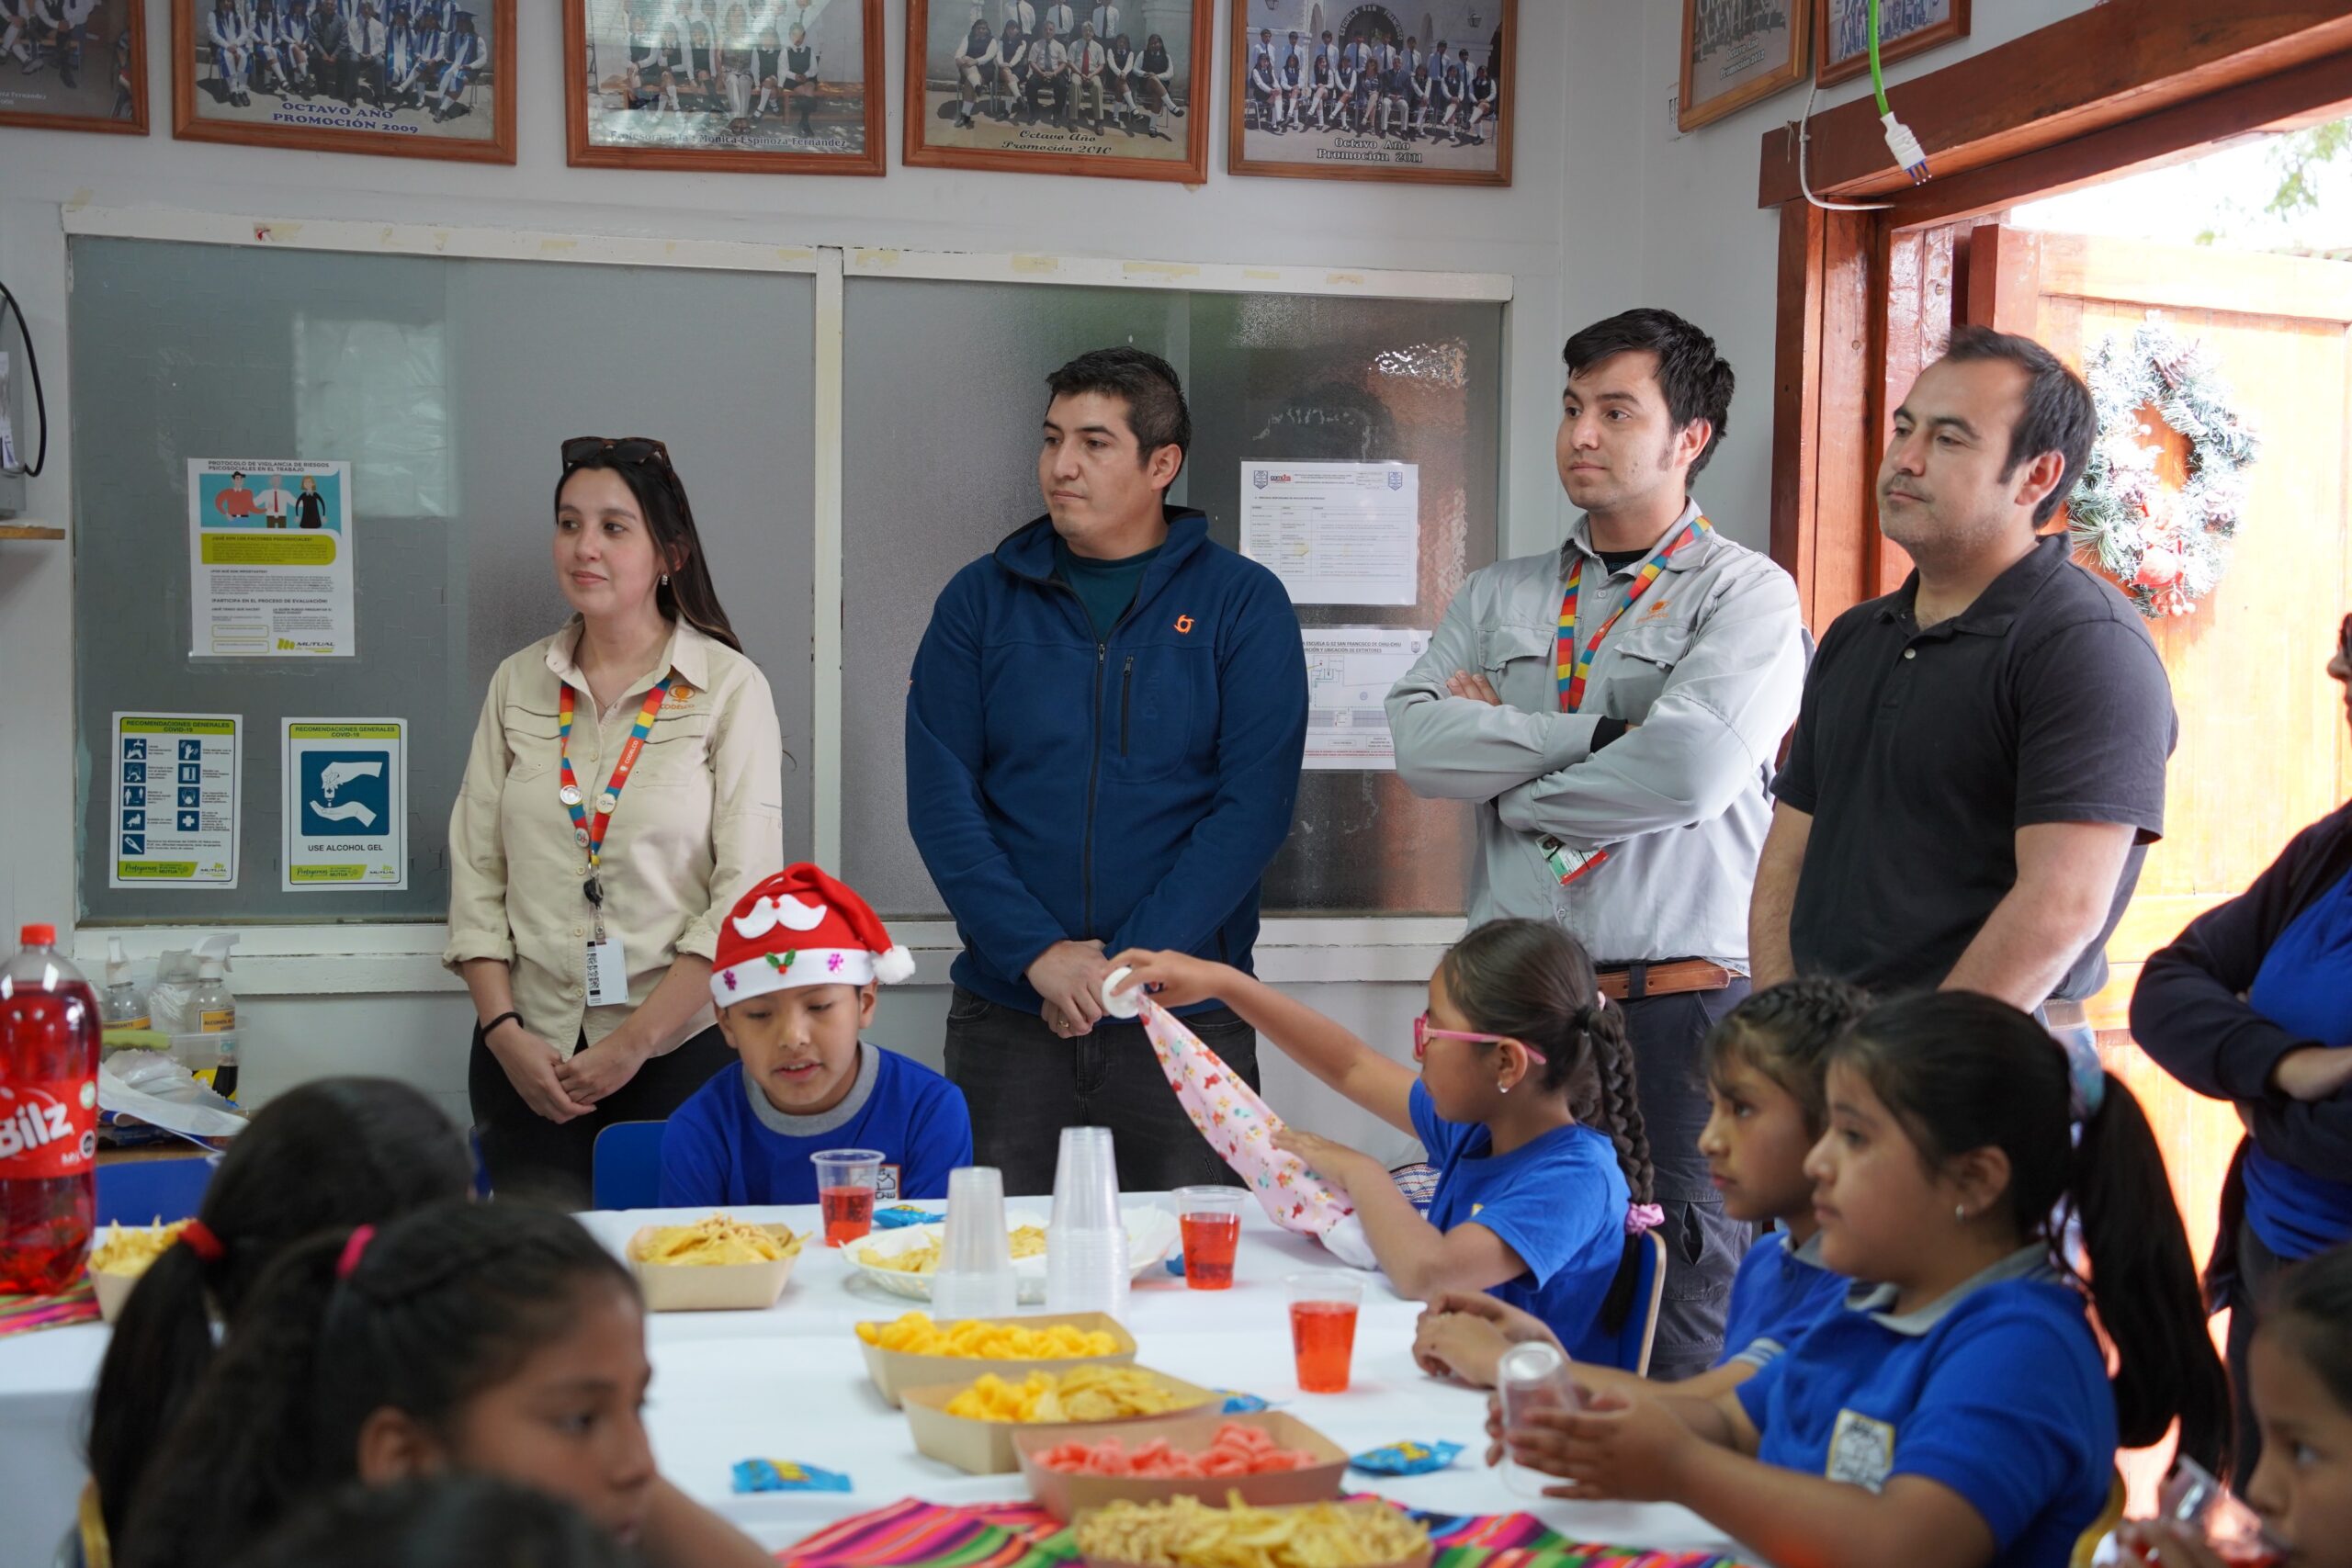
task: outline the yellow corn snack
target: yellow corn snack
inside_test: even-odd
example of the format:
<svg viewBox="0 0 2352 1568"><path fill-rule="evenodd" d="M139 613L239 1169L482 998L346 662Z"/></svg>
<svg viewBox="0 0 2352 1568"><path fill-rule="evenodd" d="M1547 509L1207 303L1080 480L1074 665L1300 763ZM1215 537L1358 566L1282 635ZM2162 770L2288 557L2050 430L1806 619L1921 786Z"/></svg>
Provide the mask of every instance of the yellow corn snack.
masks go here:
<svg viewBox="0 0 2352 1568"><path fill-rule="evenodd" d="M150 1226L127 1229L110 1223L103 1238L91 1252L88 1267L96 1271L134 1277L143 1273L164 1251L175 1244L189 1222L184 1220L166 1225L158 1221Z"/></svg>
<svg viewBox="0 0 2352 1568"><path fill-rule="evenodd" d="M856 1250L855 1259L865 1266L899 1272L929 1275L936 1272L943 1254L943 1239L936 1234L922 1242L894 1254L887 1254L870 1244ZM1045 1227L1025 1225L1010 1230L1011 1257L1015 1259L1042 1256L1047 1246Z"/></svg>
<svg viewBox="0 0 2352 1568"><path fill-rule="evenodd" d="M798 1255L803 1238L787 1232L781 1237L767 1229L735 1220L725 1213L715 1213L693 1224L660 1227L650 1233L639 1253L639 1260L651 1264L684 1266L721 1266L779 1261Z"/></svg>
<svg viewBox="0 0 2352 1568"><path fill-rule="evenodd" d="M1119 1349L1115 1337L1103 1330L1083 1331L1066 1324L1040 1329L1012 1323L971 1319L943 1327L922 1312L909 1312L888 1325L859 1324L855 1329L861 1340L886 1350L919 1355L980 1359L1035 1360L1112 1355Z"/></svg>
<svg viewBox="0 0 2352 1568"><path fill-rule="evenodd" d="M1080 1516L1076 1528L1076 1545L1086 1561L1138 1564L1149 1568L1370 1568L1411 1559L1430 1548L1428 1530L1386 1503L1322 1503L1277 1508L1254 1508L1229 1492L1227 1507L1212 1507L1189 1495L1147 1506L1120 1500Z"/></svg>
<svg viewBox="0 0 2352 1568"><path fill-rule="evenodd" d="M1082 1366L1058 1375L1042 1371L1032 1371L1020 1383L1011 1383L992 1372L954 1396L944 1408L947 1415L972 1419L1027 1423L1087 1422L1165 1413L1193 1407L1195 1401L1152 1373L1127 1367Z"/></svg>

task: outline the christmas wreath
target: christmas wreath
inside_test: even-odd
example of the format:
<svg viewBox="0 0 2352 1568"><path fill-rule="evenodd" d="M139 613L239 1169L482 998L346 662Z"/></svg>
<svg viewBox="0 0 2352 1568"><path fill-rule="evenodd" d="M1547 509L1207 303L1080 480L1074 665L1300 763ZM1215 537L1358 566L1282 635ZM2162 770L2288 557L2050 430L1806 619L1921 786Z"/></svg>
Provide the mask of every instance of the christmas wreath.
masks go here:
<svg viewBox="0 0 2352 1568"><path fill-rule="evenodd" d="M2245 471L2259 454L2259 437L2248 420L2232 406L2232 393L2202 344L2183 339L2153 316L2129 336L2109 334L2086 356L2085 371L2098 419L2098 435L2068 506L2072 544L2115 579L2147 617L2188 615L2217 584L2228 564L2229 542L2239 525L2246 498ZM2186 482L2175 491L2155 473L2162 446L2146 439L2156 433L2141 416L2149 408L2188 443Z"/></svg>

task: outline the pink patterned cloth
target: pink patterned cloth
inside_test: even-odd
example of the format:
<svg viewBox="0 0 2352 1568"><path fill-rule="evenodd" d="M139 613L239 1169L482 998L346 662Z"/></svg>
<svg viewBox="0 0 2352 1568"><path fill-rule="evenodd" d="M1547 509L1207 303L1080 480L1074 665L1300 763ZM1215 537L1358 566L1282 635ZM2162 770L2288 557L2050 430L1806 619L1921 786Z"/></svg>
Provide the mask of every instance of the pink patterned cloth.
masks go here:
<svg viewBox="0 0 2352 1568"><path fill-rule="evenodd" d="M1375 1267L1368 1243L1348 1198L1316 1176L1297 1156L1272 1147L1272 1137L1285 1126L1282 1120L1174 1015L1145 997L1138 1011L1163 1072L1191 1120L1227 1165L1250 1186L1272 1220L1288 1231L1318 1238L1342 1260L1361 1269Z"/></svg>

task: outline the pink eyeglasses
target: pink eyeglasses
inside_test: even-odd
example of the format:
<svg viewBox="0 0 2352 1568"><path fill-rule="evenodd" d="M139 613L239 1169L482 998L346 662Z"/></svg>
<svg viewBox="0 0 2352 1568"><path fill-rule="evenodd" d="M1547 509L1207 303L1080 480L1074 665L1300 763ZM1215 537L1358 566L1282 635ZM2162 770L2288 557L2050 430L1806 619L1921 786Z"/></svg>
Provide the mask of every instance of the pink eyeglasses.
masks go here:
<svg viewBox="0 0 2352 1568"><path fill-rule="evenodd" d="M1452 1039L1476 1043L1498 1043L1512 1037L1496 1034L1442 1030L1431 1027L1426 1012L1414 1020L1413 1041L1413 1059L1418 1063L1425 1061L1428 1043L1431 1039ZM1539 1065L1547 1065L1547 1058L1538 1051L1520 1041L1522 1050Z"/></svg>

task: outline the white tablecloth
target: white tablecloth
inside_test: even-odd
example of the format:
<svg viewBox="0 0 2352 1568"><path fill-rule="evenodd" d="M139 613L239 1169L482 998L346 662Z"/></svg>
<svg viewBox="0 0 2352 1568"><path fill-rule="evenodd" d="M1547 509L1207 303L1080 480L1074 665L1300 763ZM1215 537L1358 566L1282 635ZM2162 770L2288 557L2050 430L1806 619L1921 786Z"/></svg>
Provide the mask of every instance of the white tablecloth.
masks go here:
<svg viewBox="0 0 2352 1568"><path fill-rule="evenodd" d="M815 1246L804 1252L781 1302L767 1313L656 1314L649 1322L649 1350L655 1372L647 1423L663 1473L774 1548L832 1521L911 1495L944 1503L1017 1499L1025 1495L1019 1476L971 1477L915 1453L903 1416L887 1406L867 1381L851 1325L916 1306L862 1280L842 1253ZM1484 1395L1429 1380L1413 1366L1408 1350L1418 1304L1396 1297L1379 1276L1367 1274L1350 1392L1340 1395L1300 1394L1294 1380L1283 1276L1334 1264L1317 1244L1281 1232L1253 1208L1246 1215L1232 1291L1201 1293L1158 1269L1135 1288L1129 1318L1142 1363L1204 1385L1255 1393L1316 1427L1351 1452L1403 1438L1459 1441L1466 1451L1452 1469L1416 1478L1350 1478L1405 1505L1461 1513L1532 1510L1555 1529L1588 1540L1666 1547L1731 1548L1713 1527L1680 1507L1572 1504L1521 1497L1482 1464ZM0 1338L0 1568L44 1568L82 1483L81 1421L107 1333L95 1325ZM797 1460L850 1474L854 1492L735 1497L729 1490L734 1461L755 1457ZM616 1253L638 1225L693 1221L704 1211L644 1211L582 1215L590 1229ZM819 1217L814 1207L739 1210L740 1218L815 1230Z"/></svg>

